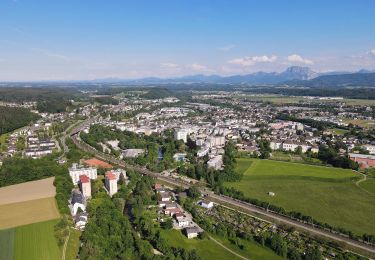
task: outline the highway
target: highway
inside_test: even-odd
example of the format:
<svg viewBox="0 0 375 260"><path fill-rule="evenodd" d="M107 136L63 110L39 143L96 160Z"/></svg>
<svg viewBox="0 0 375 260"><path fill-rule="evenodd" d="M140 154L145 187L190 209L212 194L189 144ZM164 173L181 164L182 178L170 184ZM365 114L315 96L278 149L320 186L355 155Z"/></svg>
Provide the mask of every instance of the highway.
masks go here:
<svg viewBox="0 0 375 260"><path fill-rule="evenodd" d="M238 209L242 209L246 212L256 213L265 217L286 225L295 227L308 233L323 237L338 242L345 243L352 247L366 252L373 257L375 257L375 247L349 238L342 235L331 232L318 228L312 226L279 214L271 212L248 203L234 199L230 197L215 194L212 192L208 192L207 196L219 204L224 204L228 207L232 206L235 211L243 212ZM126 169L138 171L142 174L148 175L166 183L168 183L174 186L180 186L186 188L191 187L191 183L160 174L138 166L127 164L123 161L117 159L110 155L102 153L80 140L78 133L94 121L97 118L92 118L87 120L71 131L71 138L77 147L87 152L93 153L98 158L104 160L114 165L117 165ZM207 193L206 189L201 189L202 192Z"/></svg>

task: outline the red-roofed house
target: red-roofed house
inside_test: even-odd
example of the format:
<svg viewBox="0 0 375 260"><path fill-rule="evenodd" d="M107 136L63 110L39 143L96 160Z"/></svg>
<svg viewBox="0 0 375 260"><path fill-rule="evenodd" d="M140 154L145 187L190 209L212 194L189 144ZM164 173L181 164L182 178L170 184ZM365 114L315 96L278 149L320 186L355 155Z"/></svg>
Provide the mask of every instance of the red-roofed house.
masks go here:
<svg viewBox="0 0 375 260"><path fill-rule="evenodd" d="M117 186L117 182L116 175L114 173L110 172L106 172L105 177L105 186L110 196L113 196L118 190Z"/></svg>
<svg viewBox="0 0 375 260"><path fill-rule="evenodd" d="M82 193L86 198L90 198L91 196L91 187L90 178L86 175L80 175L79 178L79 186Z"/></svg>

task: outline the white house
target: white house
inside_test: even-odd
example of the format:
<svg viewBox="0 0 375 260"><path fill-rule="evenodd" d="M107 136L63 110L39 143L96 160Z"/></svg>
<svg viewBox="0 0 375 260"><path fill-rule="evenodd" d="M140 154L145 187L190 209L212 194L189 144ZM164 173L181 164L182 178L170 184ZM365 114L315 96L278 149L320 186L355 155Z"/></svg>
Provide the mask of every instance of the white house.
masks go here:
<svg viewBox="0 0 375 260"><path fill-rule="evenodd" d="M186 229L185 227L185 232L187 236L188 239L194 238L198 236L199 232L199 229L196 227L187 227Z"/></svg>
<svg viewBox="0 0 375 260"><path fill-rule="evenodd" d="M209 209L213 207L214 205L212 201L204 200L203 199L200 203L200 205L204 208Z"/></svg>

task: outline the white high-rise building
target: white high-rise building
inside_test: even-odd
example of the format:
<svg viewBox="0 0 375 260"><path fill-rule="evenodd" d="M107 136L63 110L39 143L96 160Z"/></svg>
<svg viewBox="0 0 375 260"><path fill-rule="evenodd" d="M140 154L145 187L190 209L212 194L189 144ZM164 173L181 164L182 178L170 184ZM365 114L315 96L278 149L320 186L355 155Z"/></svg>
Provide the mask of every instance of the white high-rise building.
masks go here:
<svg viewBox="0 0 375 260"><path fill-rule="evenodd" d="M187 131L185 130L178 129L180 130L176 130L174 136L176 140L183 140L185 144L187 141Z"/></svg>
<svg viewBox="0 0 375 260"><path fill-rule="evenodd" d="M116 175L115 174L111 172L107 172L105 175L105 186L108 192L111 197L118 191Z"/></svg>
<svg viewBox="0 0 375 260"><path fill-rule="evenodd" d="M71 177L74 184L77 185L79 180L79 178L81 175L85 175L89 177L91 179L97 179L97 169L93 167L87 167L79 166L78 164L74 163L70 169L69 167L69 173Z"/></svg>

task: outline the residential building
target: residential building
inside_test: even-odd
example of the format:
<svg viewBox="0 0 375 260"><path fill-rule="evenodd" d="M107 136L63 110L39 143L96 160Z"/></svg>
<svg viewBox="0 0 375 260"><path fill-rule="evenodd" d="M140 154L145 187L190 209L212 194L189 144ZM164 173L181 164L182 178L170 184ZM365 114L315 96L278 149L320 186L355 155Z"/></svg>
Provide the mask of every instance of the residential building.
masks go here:
<svg viewBox="0 0 375 260"><path fill-rule="evenodd" d="M111 197L115 194L116 194L118 190L117 183L116 175L115 174L111 172L107 172L105 175L105 186L108 192Z"/></svg>
<svg viewBox="0 0 375 260"><path fill-rule="evenodd" d="M187 141L187 131L183 130L176 130L174 134L175 139L178 140L183 140L184 143L188 142Z"/></svg>
<svg viewBox="0 0 375 260"><path fill-rule="evenodd" d="M78 184L79 178L81 175L85 175L92 179L92 180L97 179L97 169L93 167L84 167L74 163L70 169L69 167L69 173L73 183L76 185Z"/></svg>
<svg viewBox="0 0 375 260"><path fill-rule="evenodd" d="M79 186L81 191L85 198L91 198L91 185L90 178L88 176L84 175L80 175L79 178Z"/></svg>
<svg viewBox="0 0 375 260"><path fill-rule="evenodd" d="M208 161L207 164L208 168L212 168L216 170L217 170L221 169L223 164L222 155L217 155L215 156Z"/></svg>
<svg viewBox="0 0 375 260"><path fill-rule="evenodd" d="M188 227L186 228L185 229L185 233L188 239L194 238L198 236L199 232L199 229L196 227Z"/></svg>

